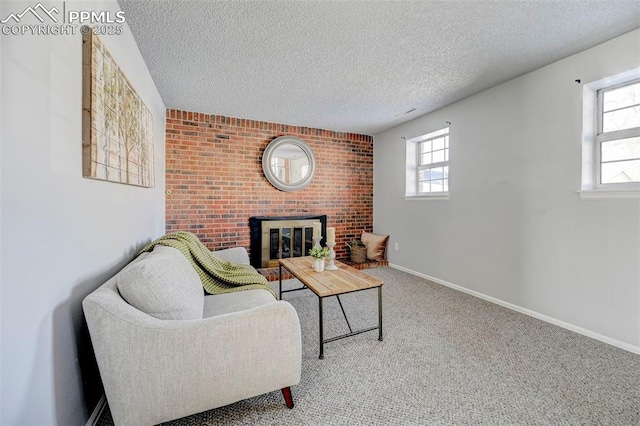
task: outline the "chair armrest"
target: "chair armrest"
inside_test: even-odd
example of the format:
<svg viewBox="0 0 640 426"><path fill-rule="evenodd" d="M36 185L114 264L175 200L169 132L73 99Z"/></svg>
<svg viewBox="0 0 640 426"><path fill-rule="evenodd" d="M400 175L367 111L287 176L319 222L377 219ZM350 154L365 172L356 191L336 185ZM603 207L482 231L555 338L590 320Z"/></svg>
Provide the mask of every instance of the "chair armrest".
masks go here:
<svg viewBox="0 0 640 426"><path fill-rule="evenodd" d="M225 260L238 264L250 264L249 256L247 250L243 247L232 247L234 248L225 249L212 252L214 256L219 258Z"/></svg>
<svg viewBox="0 0 640 426"><path fill-rule="evenodd" d="M288 302L274 301L251 309L198 320L177 321L156 319L140 312L125 318L121 308L114 309L85 299L84 307L107 398L116 424L155 424L221 406L299 383L301 371L301 338L299 320L295 310Z"/></svg>

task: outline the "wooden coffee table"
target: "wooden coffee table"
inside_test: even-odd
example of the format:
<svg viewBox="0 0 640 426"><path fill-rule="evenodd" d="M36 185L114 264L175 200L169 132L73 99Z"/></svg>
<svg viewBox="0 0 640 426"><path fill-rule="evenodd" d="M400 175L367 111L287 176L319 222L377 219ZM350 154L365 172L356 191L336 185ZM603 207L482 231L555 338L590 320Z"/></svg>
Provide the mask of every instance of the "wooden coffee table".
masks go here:
<svg viewBox="0 0 640 426"><path fill-rule="evenodd" d="M279 259L279 297L282 301L282 293L301 290L308 288L317 295L319 302L319 340L320 350L319 359L324 359L324 344L330 342L374 330L379 330L379 341L383 341L382 326L382 287L384 283L379 279L366 274L339 261L333 261L338 269L331 271L326 269L322 272L314 272L312 264L312 256ZM378 288L378 326L355 331L352 330L341 302L338 295L375 288ZM331 296L336 296L350 331L349 333L324 340L323 311L323 298ZM282 272L283 267L303 283L304 287L282 291Z"/></svg>

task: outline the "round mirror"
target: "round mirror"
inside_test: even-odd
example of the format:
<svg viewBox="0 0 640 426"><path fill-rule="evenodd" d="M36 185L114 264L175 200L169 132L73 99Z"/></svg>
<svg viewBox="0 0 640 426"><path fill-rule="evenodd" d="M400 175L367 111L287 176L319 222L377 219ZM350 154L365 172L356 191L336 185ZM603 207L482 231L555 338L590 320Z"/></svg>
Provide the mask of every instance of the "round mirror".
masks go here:
<svg viewBox="0 0 640 426"><path fill-rule="evenodd" d="M315 159L313 153L308 145L302 140L296 137L290 136L284 136L275 139L268 145L264 152L262 160L263 171L266 177L273 186L283 191L297 191L307 186L312 180L315 173Z"/></svg>

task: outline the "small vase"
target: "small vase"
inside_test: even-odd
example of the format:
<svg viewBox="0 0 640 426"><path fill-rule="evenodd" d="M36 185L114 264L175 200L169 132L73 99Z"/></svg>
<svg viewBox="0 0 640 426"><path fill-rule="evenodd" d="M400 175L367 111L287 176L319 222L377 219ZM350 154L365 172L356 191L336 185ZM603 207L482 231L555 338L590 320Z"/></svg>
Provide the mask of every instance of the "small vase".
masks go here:
<svg viewBox="0 0 640 426"><path fill-rule="evenodd" d="M320 272L324 271L325 265L325 259L323 258L314 258L313 261L313 267L314 271L319 272Z"/></svg>

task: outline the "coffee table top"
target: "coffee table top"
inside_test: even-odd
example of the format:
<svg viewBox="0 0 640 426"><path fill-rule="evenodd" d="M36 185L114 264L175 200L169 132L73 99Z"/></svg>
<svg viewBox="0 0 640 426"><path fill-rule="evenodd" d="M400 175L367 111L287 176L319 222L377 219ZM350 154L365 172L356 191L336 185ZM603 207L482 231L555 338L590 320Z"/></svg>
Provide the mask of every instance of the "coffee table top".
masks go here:
<svg viewBox="0 0 640 426"><path fill-rule="evenodd" d="M366 274L339 261L334 261L334 263L339 269L332 271L326 269L322 272L315 272L313 269L313 258L309 256L301 257L280 259L279 263L301 281L319 297L324 297L336 295L373 288L380 287L384 284L382 280Z"/></svg>

